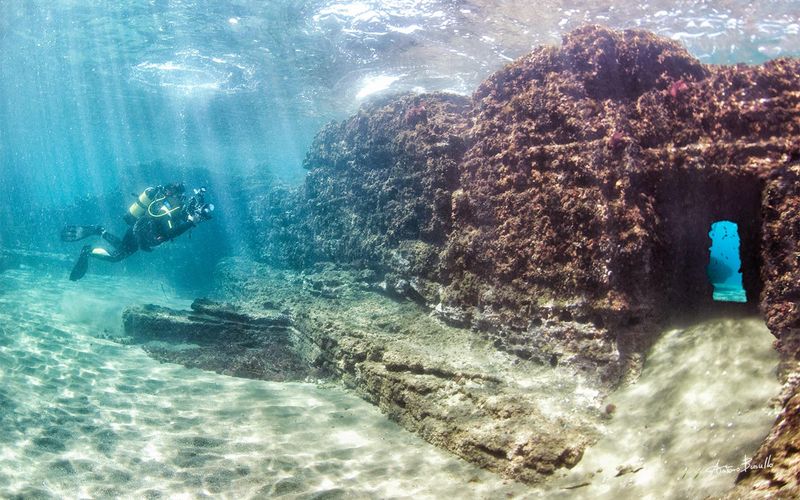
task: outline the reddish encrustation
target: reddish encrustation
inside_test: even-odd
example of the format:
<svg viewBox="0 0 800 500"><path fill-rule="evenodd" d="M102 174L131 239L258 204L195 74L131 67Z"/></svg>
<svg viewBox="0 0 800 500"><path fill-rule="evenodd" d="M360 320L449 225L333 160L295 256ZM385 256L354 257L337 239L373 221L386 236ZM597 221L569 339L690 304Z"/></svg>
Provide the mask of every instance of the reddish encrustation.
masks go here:
<svg viewBox="0 0 800 500"><path fill-rule="evenodd" d="M679 79L670 84L668 91L669 95L673 98L677 98L683 93L689 90L689 86L683 79Z"/></svg>
<svg viewBox="0 0 800 500"><path fill-rule="evenodd" d="M404 115L404 121L409 125L415 125L420 122L427 122L427 111L423 103L412 107L408 109Z"/></svg>
<svg viewBox="0 0 800 500"><path fill-rule="evenodd" d="M626 135L621 131L617 130L608 138L607 143L607 147L612 150L617 148L622 145L626 142Z"/></svg>

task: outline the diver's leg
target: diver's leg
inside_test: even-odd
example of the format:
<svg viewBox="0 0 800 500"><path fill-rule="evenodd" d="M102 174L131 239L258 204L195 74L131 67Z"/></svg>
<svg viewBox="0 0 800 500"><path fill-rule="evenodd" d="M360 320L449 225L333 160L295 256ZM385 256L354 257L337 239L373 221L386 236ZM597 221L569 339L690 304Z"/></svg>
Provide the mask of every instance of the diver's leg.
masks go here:
<svg viewBox="0 0 800 500"><path fill-rule="evenodd" d="M138 248L137 238L135 236L133 228L129 227L122 239L104 230L101 234L102 237L114 247L116 251L130 254L135 252Z"/></svg>
<svg viewBox="0 0 800 500"><path fill-rule="evenodd" d="M118 262L122 260L129 255L115 250L110 251L102 247L95 247L90 249L89 255L93 258L109 262Z"/></svg>
<svg viewBox="0 0 800 500"><path fill-rule="evenodd" d="M94 235L100 235L105 230L100 226L82 226L68 225L63 228L61 232L61 241L78 241Z"/></svg>
<svg viewBox="0 0 800 500"><path fill-rule="evenodd" d="M88 269L88 262L90 257L109 262L118 262L130 256L138 250L138 246L132 230L129 230L122 240L112 235L106 231L102 231L102 237L114 247L112 252L102 247L94 247L90 245L84 246L78 259L70 275L70 279L74 281L78 280L84 276Z"/></svg>
<svg viewBox="0 0 800 500"><path fill-rule="evenodd" d="M123 240L105 230L101 233L101 237L114 246L115 249L120 250L123 246ZM127 232L126 235L127 237Z"/></svg>
<svg viewBox="0 0 800 500"><path fill-rule="evenodd" d="M135 253L139 248L138 239L135 235L133 227L129 227L122 240L120 249L124 252L128 253L128 255Z"/></svg>
<svg viewBox="0 0 800 500"><path fill-rule="evenodd" d="M129 228L122 239L116 237L105 230L101 236L114 246L114 250L110 251L100 247L96 247L91 249L90 255L95 258L111 262L118 262L130 256L138 250L138 244L132 228Z"/></svg>

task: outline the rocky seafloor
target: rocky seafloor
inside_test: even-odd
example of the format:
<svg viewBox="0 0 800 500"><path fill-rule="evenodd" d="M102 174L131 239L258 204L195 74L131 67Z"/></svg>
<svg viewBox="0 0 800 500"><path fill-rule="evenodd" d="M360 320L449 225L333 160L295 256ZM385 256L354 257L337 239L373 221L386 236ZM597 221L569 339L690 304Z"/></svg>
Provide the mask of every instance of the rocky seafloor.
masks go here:
<svg viewBox="0 0 800 500"><path fill-rule="evenodd" d="M422 440L384 417L380 410L339 385L285 381L277 382L227 376L152 359L138 346L119 342L124 305L139 302L159 277L147 276L90 274L76 284L63 276L71 260L52 255L0 251L8 266L0 274L0 499L124 498L129 499L226 498L249 499L280 498L495 498L523 494L526 486L502 479ZM188 308L192 301L178 297L169 285L145 298L176 310Z"/></svg>
<svg viewBox="0 0 800 500"><path fill-rule="evenodd" d="M148 353L160 360L209 369L228 374L271 380L340 380L400 424L429 441L487 469L530 482L577 463L585 446L597 436L592 417L602 412L597 392L566 372L517 359L514 355L495 349L491 342L465 329L452 328L423 313L414 303L399 303L373 291L369 275L325 267L301 274L235 259L220 266L223 296L238 299L236 306L195 300L190 313L149 306L129 307L124 314L125 331L133 343L142 344Z"/></svg>
<svg viewBox="0 0 800 500"><path fill-rule="evenodd" d="M797 254L800 148L800 60L783 58L758 66L712 66L699 63L678 44L643 31L613 31L590 25L566 35L561 47L541 47L492 75L469 97L439 94L386 97L362 108L355 116L322 129L306 158L308 176L302 188L281 187L264 178L240 184L249 224L249 252L261 263L227 262L219 268L220 296L235 306L198 301L191 313L139 307L126 311L127 333L157 357L237 375L261 378L326 377L342 380L411 431L483 467L526 482L538 482L559 469L574 467L597 437L594 423L607 409L565 400L556 405L532 397L525 389L537 384L538 370L561 373L604 394L640 375L648 352L669 325L716 316L761 315L777 341L782 412L754 459L772 459L772 467L742 471L731 498L798 494L797 413L800 348L800 262ZM715 304L706 274L710 224L721 219L738 223L747 305ZM369 313L401 306L417 308L400 322ZM305 274L313 281L306 288L314 306L305 305L292 282ZM181 348L153 344L153 333L188 344ZM262 366L268 357L281 369Z"/></svg>

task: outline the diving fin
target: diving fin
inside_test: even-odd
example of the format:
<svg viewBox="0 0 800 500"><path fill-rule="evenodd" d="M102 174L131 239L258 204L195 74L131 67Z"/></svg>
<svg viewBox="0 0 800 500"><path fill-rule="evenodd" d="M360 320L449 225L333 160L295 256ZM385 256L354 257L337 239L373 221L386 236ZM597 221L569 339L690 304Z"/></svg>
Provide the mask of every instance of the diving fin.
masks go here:
<svg viewBox="0 0 800 500"><path fill-rule="evenodd" d="M77 261L70 274L69 279L72 281L76 281L82 278L86 273L88 269L89 259L92 247L89 245L85 245L82 249L79 257Z"/></svg>
<svg viewBox="0 0 800 500"><path fill-rule="evenodd" d="M81 240L90 236L102 234L103 230L102 226L76 226L70 225L64 227L61 232L61 241L76 241Z"/></svg>

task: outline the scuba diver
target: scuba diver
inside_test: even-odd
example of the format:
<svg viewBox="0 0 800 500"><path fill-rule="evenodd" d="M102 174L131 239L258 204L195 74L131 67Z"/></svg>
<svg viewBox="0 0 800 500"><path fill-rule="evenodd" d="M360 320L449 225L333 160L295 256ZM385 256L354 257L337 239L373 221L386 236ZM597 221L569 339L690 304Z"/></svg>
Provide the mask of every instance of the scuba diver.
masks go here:
<svg viewBox="0 0 800 500"><path fill-rule="evenodd" d="M206 188L195 189L193 196L188 199L184 196L185 189L183 183L172 183L162 186L150 187L140 194L124 216L128 229L121 239L113 235L100 226L66 226L61 233L61 241L77 241L95 235L100 236L111 245L112 250L99 246L85 245L69 277L73 282L81 279L87 272L90 257L110 262L118 262L141 250L150 252L152 248L177 237L201 222L210 219L215 205L205 202Z"/></svg>

